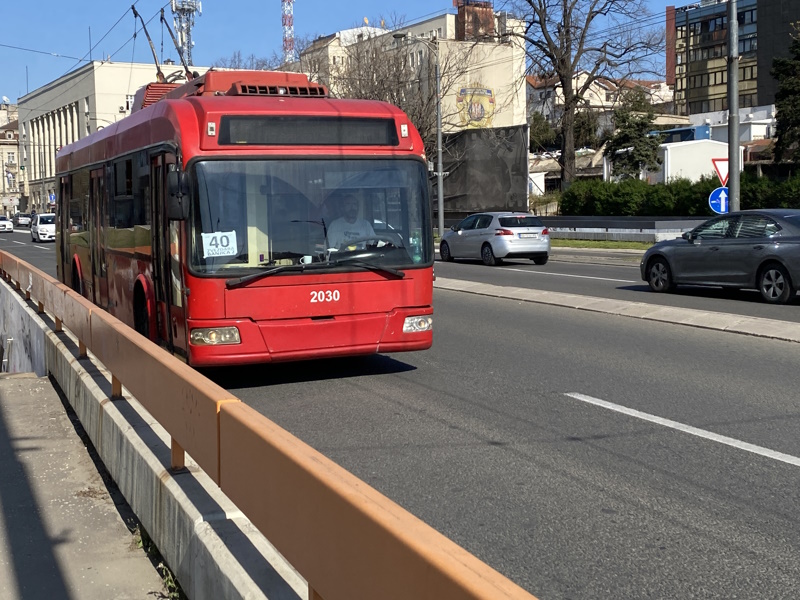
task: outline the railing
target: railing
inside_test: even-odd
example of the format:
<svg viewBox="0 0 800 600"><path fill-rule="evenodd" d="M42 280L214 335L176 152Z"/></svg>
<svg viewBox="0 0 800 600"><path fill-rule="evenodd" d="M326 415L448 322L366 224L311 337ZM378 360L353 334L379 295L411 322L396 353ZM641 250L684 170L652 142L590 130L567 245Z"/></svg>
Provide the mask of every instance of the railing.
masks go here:
<svg viewBox="0 0 800 600"><path fill-rule="evenodd" d="M0 271L5 279L37 307L39 313L49 312L59 332L64 325L78 338L81 357L89 351L112 373L111 398L121 396L123 386L153 415L172 437L172 469L182 468L186 451L308 582L310 600L406 599L533 599L530 594L360 480L224 390L56 280L14 256L0 250Z"/></svg>

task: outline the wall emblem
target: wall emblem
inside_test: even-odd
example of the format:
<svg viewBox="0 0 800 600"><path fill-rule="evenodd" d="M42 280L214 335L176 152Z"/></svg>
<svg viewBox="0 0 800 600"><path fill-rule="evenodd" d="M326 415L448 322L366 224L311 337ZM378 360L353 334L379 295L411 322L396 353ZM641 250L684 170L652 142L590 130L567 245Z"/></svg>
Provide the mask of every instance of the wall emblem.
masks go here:
<svg viewBox="0 0 800 600"><path fill-rule="evenodd" d="M494 90L481 85L481 82L473 82L468 86L460 88L456 98L456 106L460 116L462 126L466 128L480 128L490 126L494 115L496 104Z"/></svg>

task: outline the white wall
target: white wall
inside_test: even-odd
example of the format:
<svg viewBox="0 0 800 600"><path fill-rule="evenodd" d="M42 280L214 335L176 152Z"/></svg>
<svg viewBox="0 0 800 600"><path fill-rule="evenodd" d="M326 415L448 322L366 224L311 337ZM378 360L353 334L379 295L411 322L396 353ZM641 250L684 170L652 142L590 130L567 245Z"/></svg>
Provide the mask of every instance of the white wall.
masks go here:
<svg viewBox="0 0 800 600"><path fill-rule="evenodd" d="M659 155L663 162L659 171L645 173L648 183L666 183L678 179L687 179L693 182L698 181L704 176L717 178L712 159L728 159L728 144L712 140L698 140L669 144L662 144L659 149ZM743 150L741 147L739 165L741 171L743 164Z"/></svg>

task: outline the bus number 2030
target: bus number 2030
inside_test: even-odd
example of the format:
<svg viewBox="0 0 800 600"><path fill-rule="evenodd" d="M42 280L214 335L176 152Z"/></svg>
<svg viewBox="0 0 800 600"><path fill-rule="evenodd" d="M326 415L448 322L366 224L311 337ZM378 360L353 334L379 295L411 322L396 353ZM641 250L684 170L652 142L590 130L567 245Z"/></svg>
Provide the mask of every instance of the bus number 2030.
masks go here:
<svg viewBox="0 0 800 600"><path fill-rule="evenodd" d="M338 302L340 299L340 294L339 290L321 290L317 291L311 291L311 303L334 302Z"/></svg>

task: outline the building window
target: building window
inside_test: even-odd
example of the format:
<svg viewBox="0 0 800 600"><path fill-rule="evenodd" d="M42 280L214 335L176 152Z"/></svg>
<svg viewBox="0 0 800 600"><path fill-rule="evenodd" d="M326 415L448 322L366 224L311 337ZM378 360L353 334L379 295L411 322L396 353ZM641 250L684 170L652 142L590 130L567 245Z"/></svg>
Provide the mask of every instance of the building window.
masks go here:
<svg viewBox="0 0 800 600"><path fill-rule="evenodd" d="M7 164L15 164L15 153L13 152L7 152Z"/></svg>
<svg viewBox="0 0 800 600"><path fill-rule="evenodd" d="M750 38L739 39L739 55L748 54L757 51L757 37L750 37Z"/></svg>

